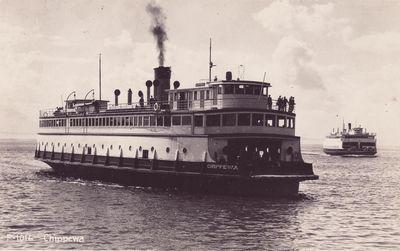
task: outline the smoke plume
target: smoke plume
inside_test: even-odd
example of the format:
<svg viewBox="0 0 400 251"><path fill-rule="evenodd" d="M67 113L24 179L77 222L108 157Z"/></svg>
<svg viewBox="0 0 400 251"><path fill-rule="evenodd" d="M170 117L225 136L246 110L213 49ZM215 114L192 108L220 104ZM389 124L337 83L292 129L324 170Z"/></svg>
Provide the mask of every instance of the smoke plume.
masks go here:
<svg viewBox="0 0 400 251"><path fill-rule="evenodd" d="M164 42L168 39L166 31L165 23L166 17L163 12L162 8L159 6L154 2L149 2L146 7L146 11L149 13L152 18L152 24L150 28L150 30L155 38L157 43L157 47L159 51L158 59L159 63L159 67L164 65L165 55L165 46Z"/></svg>

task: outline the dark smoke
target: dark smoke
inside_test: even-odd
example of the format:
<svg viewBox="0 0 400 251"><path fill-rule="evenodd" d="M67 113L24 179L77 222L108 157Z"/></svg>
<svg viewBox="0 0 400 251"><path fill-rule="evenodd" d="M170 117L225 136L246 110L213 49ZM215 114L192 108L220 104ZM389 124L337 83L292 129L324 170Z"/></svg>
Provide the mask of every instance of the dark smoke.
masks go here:
<svg viewBox="0 0 400 251"><path fill-rule="evenodd" d="M157 43L157 47L159 51L159 55L158 58L159 62L159 66L163 66L164 65L165 55L165 46L164 42L168 39L166 31L165 23L166 17L163 12L161 7L156 4L155 2L152 2L146 5L146 11L151 15L152 19L152 25L150 29Z"/></svg>

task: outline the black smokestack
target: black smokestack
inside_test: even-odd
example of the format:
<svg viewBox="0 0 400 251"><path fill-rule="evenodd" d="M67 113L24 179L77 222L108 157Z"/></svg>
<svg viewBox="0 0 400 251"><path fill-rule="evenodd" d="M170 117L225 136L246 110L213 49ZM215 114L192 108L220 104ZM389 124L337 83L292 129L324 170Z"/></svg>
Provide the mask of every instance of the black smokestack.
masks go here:
<svg viewBox="0 0 400 251"><path fill-rule="evenodd" d="M157 101L167 102L168 100L168 95L165 91L170 89L170 85L171 71L170 67L157 67L159 68L154 68L155 78L155 79L153 83L154 89L154 97L155 97Z"/></svg>
<svg viewBox="0 0 400 251"><path fill-rule="evenodd" d="M146 11L151 15L152 19L152 25L150 29L157 43L157 47L159 51L158 62L159 60L159 66L163 66L164 65L165 55L165 46L164 42L168 39L166 31L165 24L166 17L163 12L161 7L156 4L155 2L152 2L146 5Z"/></svg>

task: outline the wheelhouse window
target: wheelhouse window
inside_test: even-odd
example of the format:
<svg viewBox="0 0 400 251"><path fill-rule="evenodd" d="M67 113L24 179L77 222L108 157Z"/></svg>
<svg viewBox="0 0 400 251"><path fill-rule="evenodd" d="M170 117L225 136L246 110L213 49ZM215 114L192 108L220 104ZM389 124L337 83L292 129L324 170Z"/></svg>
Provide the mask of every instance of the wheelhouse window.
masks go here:
<svg viewBox="0 0 400 251"><path fill-rule="evenodd" d="M276 121L275 115L266 114L266 121L265 126L270 127L274 127L275 125L275 119Z"/></svg>
<svg viewBox="0 0 400 251"><path fill-rule="evenodd" d="M236 114L232 113L234 114L223 114L222 117L222 125L225 126L235 126L236 124Z"/></svg>
<svg viewBox="0 0 400 251"><path fill-rule="evenodd" d="M286 127L286 118L283 116L278 116L278 127Z"/></svg>
<svg viewBox="0 0 400 251"><path fill-rule="evenodd" d="M255 86L254 87L254 95L260 95L261 90L261 86L257 85Z"/></svg>
<svg viewBox="0 0 400 251"><path fill-rule="evenodd" d="M254 94L254 85L245 85L245 94L252 95Z"/></svg>
<svg viewBox="0 0 400 251"><path fill-rule="evenodd" d="M239 113L238 116L238 125L241 126L250 126L250 114L246 113Z"/></svg>
<svg viewBox="0 0 400 251"><path fill-rule="evenodd" d="M295 126L295 119L293 118L287 118L287 127L290 128L294 128Z"/></svg>
<svg viewBox="0 0 400 251"><path fill-rule="evenodd" d="M264 124L264 114L254 113L253 112L252 119L252 125L255 126L263 126Z"/></svg>
<svg viewBox="0 0 400 251"><path fill-rule="evenodd" d="M230 84L226 84L228 85L223 85L224 90L224 94L234 94L234 85Z"/></svg>
<svg viewBox="0 0 400 251"><path fill-rule="evenodd" d="M235 85L235 89L234 87L235 91L235 94L244 94L245 90L244 85Z"/></svg>
<svg viewBox="0 0 400 251"><path fill-rule="evenodd" d="M268 91L267 87L263 87L262 91L263 91L262 95L267 96L268 95Z"/></svg>
<svg viewBox="0 0 400 251"><path fill-rule="evenodd" d="M203 127L203 117L202 115L198 115L194 117L195 126L198 127Z"/></svg>
<svg viewBox="0 0 400 251"><path fill-rule="evenodd" d="M216 114L214 115L207 115L206 118L206 125L209 126L220 126L220 114Z"/></svg>

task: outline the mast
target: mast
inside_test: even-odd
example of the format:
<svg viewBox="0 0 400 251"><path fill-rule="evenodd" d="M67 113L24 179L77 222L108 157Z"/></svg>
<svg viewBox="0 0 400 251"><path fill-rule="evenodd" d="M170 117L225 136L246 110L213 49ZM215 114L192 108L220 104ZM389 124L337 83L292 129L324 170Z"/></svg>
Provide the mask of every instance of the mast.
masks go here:
<svg viewBox="0 0 400 251"><path fill-rule="evenodd" d="M211 59L212 44L211 39L210 37L209 55L209 80L211 83L211 71L212 67L217 66L215 65L214 65Z"/></svg>
<svg viewBox="0 0 400 251"><path fill-rule="evenodd" d="M99 100L101 100L101 52L99 55Z"/></svg>

